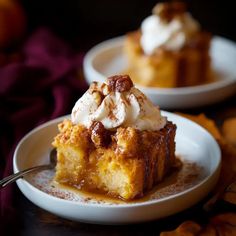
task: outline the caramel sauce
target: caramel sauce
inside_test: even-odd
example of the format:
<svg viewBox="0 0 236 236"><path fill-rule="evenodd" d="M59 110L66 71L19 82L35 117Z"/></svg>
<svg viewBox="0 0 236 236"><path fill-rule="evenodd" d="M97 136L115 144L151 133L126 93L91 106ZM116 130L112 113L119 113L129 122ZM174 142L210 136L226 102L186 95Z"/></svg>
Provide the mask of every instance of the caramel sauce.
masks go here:
<svg viewBox="0 0 236 236"><path fill-rule="evenodd" d="M131 200L126 200L116 197L114 197L106 193L100 191L96 189L97 190L88 191L85 186L81 186L80 189L76 186L71 186L64 184L59 183L53 180L52 180L50 184L59 189L65 190L66 192L70 192L83 198L86 203L92 200L98 203L104 203L104 202L112 204L138 203L140 203L152 200L159 199L181 192L187 189L192 187L201 181L206 174L203 167L200 166L193 162L183 161L182 166L174 171L161 182L156 185L151 191L145 193L143 197ZM64 198L61 196L60 194L60 198Z"/></svg>
<svg viewBox="0 0 236 236"><path fill-rule="evenodd" d="M84 199L88 200L93 199L99 202L110 202L116 204L124 203L123 202L123 200L118 198L113 197L96 189L90 190L91 191L85 190L88 188L83 188L83 187L80 189L76 187L64 184L59 183L55 181L52 181L52 184L57 187L67 191L69 191L82 196Z"/></svg>
<svg viewBox="0 0 236 236"><path fill-rule="evenodd" d="M157 191L161 191L164 188L171 185L175 185L177 182L178 173L179 171L177 170L169 176L165 178L163 182L158 183L152 190L145 193L143 197L130 200L126 200L119 197L113 196L109 194L97 189L89 190L84 186L78 187L65 184L58 183L57 181L53 181L52 184L62 189L74 192L76 194L82 195L83 197L88 198L95 199L99 202L103 202L120 203L125 203L123 202L130 203L138 203L148 201L152 199L153 199L153 195L155 195Z"/></svg>

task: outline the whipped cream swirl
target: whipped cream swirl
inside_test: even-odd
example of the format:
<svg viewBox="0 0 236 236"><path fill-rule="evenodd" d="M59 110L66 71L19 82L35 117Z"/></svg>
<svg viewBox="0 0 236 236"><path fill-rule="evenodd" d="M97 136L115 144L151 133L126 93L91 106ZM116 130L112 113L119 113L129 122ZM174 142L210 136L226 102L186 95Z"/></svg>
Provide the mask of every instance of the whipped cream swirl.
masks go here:
<svg viewBox="0 0 236 236"><path fill-rule="evenodd" d="M180 15L177 15L169 21L167 21L158 15L152 15L148 17L142 22L141 27L141 34L142 34L140 43L146 55L150 55L154 53L157 48L162 47L168 50L172 51L176 51L182 48L186 43L189 39L191 37L200 30L200 24L188 13L186 12Z"/></svg>
<svg viewBox="0 0 236 236"><path fill-rule="evenodd" d="M81 124L89 128L94 121L99 121L103 124L105 128L111 130L120 127L131 127L135 128L139 130L160 130L165 126L166 122L166 117L162 117L159 108L153 105L149 99L140 91L136 88L132 87L127 91L123 92L113 91L109 91L107 84L94 82L90 87L88 91L77 101L72 111L71 119L74 124Z"/></svg>

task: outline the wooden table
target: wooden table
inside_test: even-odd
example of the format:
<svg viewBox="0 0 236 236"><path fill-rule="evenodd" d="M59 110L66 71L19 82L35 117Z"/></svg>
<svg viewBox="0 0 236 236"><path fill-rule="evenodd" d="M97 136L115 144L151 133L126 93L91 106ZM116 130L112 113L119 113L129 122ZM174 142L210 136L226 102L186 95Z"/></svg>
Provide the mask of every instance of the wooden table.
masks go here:
<svg viewBox="0 0 236 236"><path fill-rule="evenodd" d="M205 212L202 207L205 199L193 207L185 211L164 219L145 223L132 225L112 226L96 225L74 222L60 218L39 208L33 204L22 195L18 189L16 191L16 197L18 212L17 224L9 230L9 236L11 231L20 235L32 236L43 235L61 235L59 236L84 235L88 236L91 235L159 235L160 232L175 229L178 225L187 220L193 220L201 224L207 223L208 218L218 213L231 212L236 212L236 206L220 201L216 205L210 212ZM231 117L236 116L236 96L235 96L221 103L206 107L192 110L185 110L180 112L187 112L185 113L198 114L204 112L208 117L214 119L219 127L225 119Z"/></svg>

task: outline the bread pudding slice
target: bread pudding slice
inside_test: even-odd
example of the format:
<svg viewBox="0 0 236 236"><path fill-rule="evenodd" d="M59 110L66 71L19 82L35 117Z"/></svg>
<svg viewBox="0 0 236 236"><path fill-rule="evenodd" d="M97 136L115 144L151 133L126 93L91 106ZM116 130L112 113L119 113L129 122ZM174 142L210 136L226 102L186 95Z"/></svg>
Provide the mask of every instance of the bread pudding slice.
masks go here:
<svg viewBox="0 0 236 236"><path fill-rule="evenodd" d="M59 126L60 133L56 136L53 145L57 148L58 158L55 180L61 183L71 185L89 191L93 191L102 193L106 193L111 196L118 197L127 200L142 196L146 191L151 189L156 183L160 182L175 164L175 141L174 141L176 126L169 121L164 128L158 131L140 131L131 127L124 128L120 127L116 131L106 132L102 124L97 122L93 125L94 129L89 129L79 124L75 125L69 120L64 120Z"/></svg>
<svg viewBox="0 0 236 236"><path fill-rule="evenodd" d="M132 78L134 82L140 85L150 87L160 87L167 88L191 86L207 83L212 81L211 59L209 53L211 38L210 33L203 31L200 27L199 23L187 12L185 3L179 2L166 2L164 3L159 3L154 7L152 15L144 19L139 30L127 34L125 38L124 49L124 55L126 55L128 63L128 67L126 71Z"/></svg>
<svg viewBox="0 0 236 236"><path fill-rule="evenodd" d="M55 180L61 183L71 185L84 190L89 191L102 193L128 200L142 196L146 191L151 189L156 183L160 182L175 164L175 136L176 126L167 120L167 118L162 116L158 107L153 105L149 99L140 91L134 86L132 81L128 75L117 75L109 77L105 83L93 82L87 92L76 102L72 111L71 120L68 119L59 124L59 133L54 140L53 145L57 150L57 162Z"/></svg>

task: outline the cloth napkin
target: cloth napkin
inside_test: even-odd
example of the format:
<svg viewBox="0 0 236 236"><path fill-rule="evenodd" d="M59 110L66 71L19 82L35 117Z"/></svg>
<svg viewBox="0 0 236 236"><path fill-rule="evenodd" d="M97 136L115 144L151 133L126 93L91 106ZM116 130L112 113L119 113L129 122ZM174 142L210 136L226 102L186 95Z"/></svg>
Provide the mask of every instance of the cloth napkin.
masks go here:
<svg viewBox="0 0 236 236"><path fill-rule="evenodd" d="M72 106L85 90L87 86L83 79L81 71L83 57L83 53L76 53L62 40L56 36L46 28L40 28L29 37L23 45L21 51L22 59L5 65L0 68L0 179L11 174L12 174L12 162L14 149L21 138L29 131L33 128L49 120L71 112ZM14 216L14 202L15 184L0 190L0 220L2 225L4 221L12 220Z"/></svg>

